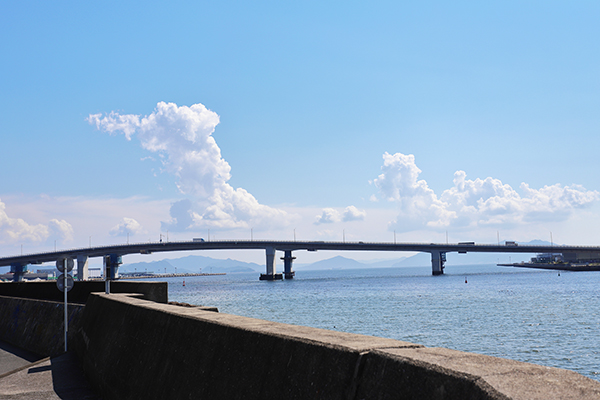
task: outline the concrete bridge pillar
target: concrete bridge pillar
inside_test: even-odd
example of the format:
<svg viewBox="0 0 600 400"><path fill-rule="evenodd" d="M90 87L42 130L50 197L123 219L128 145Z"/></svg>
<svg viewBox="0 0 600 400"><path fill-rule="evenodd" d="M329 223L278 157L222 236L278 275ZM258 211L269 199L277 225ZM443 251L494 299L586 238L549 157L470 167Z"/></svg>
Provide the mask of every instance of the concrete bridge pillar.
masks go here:
<svg viewBox="0 0 600 400"><path fill-rule="evenodd" d="M292 251L287 249L284 253L284 257L280 259L284 261L284 275L285 279L293 279L295 273L292 269L292 265L293 261L297 257L292 257Z"/></svg>
<svg viewBox="0 0 600 400"><path fill-rule="evenodd" d="M104 257L105 275L105 279L114 280L118 278L118 269L122 262L122 256L115 254L111 254Z"/></svg>
<svg viewBox="0 0 600 400"><path fill-rule="evenodd" d="M12 264L11 265L11 271L13 274L13 281L16 282L21 282L23 279L23 275L27 270L27 264L24 265L20 263L14 263Z"/></svg>
<svg viewBox="0 0 600 400"><path fill-rule="evenodd" d="M276 272L276 270L275 249L273 247L270 247L266 248L266 274L270 275L274 275Z"/></svg>
<svg viewBox="0 0 600 400"><path fill-rule="evenodd" d="M111 254L103 257L104 261L104 267L105 289L105 293L108 294L110 293L110 281L118 278L118 268L122 263L122 256L115 254Z"/></svg>
<svg viewBox="0 0 600 400"><path fill-rule="evenodd" d="M88 261L88 256L86 255L80 255L78 256L77 257L77 272L78 270L77 276L79 281L89 280Z"/></svg>
<svg viewBox="0 0 600 400"><path fill-rule="evenodd" d="M431 252L432 268L432 275L442 275L444 272L444 264L446 260L446 253L441 251L433 251Z"/></svg>
<svg viewBox="0 0 600 400"><path fill-rule="evenodd" d="M283 279L282 274L277 274L276 271L275 255L276 249L273 247L268 247L265 249L266 253L266 274L261 274L259 280L278 280Z"/></svg>

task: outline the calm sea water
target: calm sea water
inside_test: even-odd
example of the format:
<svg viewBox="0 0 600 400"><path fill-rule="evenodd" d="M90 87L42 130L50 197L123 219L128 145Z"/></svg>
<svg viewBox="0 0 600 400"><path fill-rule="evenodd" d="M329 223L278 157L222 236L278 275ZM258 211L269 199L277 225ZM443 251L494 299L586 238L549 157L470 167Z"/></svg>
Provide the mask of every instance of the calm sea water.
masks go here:
<svg viewBox="0 0 600 400"><path fill-rule="evenodd" d="M258 281L258 273L229 274L224 276L187 277L183 287L181 278L169 278L169 300L201 305L216 306L221 312L287 323L403 340L431 347L443 347L573 370L600 381L600 273L543 271L480 265L476 266L447 266L445 276L431 277L430 267L316 271L297 271L295 280L271 282Z"/></svg>

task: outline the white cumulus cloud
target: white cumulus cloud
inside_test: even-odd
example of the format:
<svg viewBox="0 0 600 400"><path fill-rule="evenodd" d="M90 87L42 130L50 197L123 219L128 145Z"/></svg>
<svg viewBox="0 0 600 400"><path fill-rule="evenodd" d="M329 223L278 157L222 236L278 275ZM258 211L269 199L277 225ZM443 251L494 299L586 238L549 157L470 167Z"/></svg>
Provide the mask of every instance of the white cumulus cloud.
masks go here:
<svg viewBox="0 0 600 400"><path fill-rule="evenodd" d="M15 243L21 241L38 243L43 242L51 236L57 237L65 241L73 241L73 228L67 221L54 219L50 220L48 225L40 224L33 225L20 218L13 218L8 215L6 211L6 205L0 200L0 242L5 243Z"/></svg>
<svg viewBox="0 0 600 400"><path fill-rule="evenodd" d="M417 180L421 170L416 166L414 156L397 153L393 155L386 152L383 156L384 164L381 168L383 172L373 182L385 199L397 202L400 210L400 215L393 225L402 225L404 230L411 230L422 224L432 227L446 226L457 217L454 211L449 210L448 204L440 200L425 180Z"/></svg>
<svg viewBox="0 0 600 400"><path fill-rule="evenodd" d="M50 233L55 237L60 237L63 241L68 242L72 242L74 238L74 230L70 223L64 220L51 219L49 223L49 227Z"/></svg>
<svg viewBox="0 0 600 400"><path fill-rule="evenodd" d="M326 208L322 210L322 214L317 216L315 222L316 226L317 225L325 223L329 223L338 222L339 220L339 212L336 210L332 208Z"/></svg>
<svg viewBox="0 0 600 400"><path fill-rule="evenodd" d="M344 222L353 221L357 221L364 220L366 216L366 212L358 209L354 206L347 206L342 215L342 219Z"/></svg>
<svg viewBox="0 0 600 400"><path fill-rule="evenodd" d="M341 221L346 222L364 220L366 215L365 211L358 210L355 206L348 206L341 212L333 208L324 208L321 214L316 217L315 224L317 225L327 223L332 223Z"/></svg>
<svg viewBox="0 0 600 400"><path fill-rule="evenodd" d="M172 220L164 222L163 226L172 229L207 228L236 228L285 226L289 217L285 211L262 205L252 195L242 188L234 188L227 183L231 176L231 166L222 158L220 150L212 134L219 122L219 116L201 104L195 104L189 107L171 103L159 102L152 114L143 117L136 115L121 115L113 111L104 117L100 114L91 115L86 119L90 124L94 124L98 129L109 133L122 132L129 141L136 134L143 148L160 156L162 161L164 170L177 178L177 185L180 192L188 196L188 202L173 204L171 211Z"/></svg>
<svg viewBox="0 0 600 400"><path fill-rule="evenodd" d="M437 228L451 227L468 227L497 226L512 227L527 223L546 221L562 221L567 219L575 209L583 208L600 199L600 193L588 190L578 185L564 186L557 184L539 189L532 189L525 183L520 184L520 192L494 178L468 180L464 171L458 171L454 173L453 187L446 190L438 197L424 180L417 180L421 171L416 165L414 156L398 153L391 155L385 152L382 173L373 182L380 192L382 198L396 202L399 209L398 217L390 225L397 230L409 230L425 226Z"/></svg>
<svg viewBox="0 0 600 400"><path fill-rule="evenodd" d="M112 236L127 236L128 234L132 236L137 234L141 234L146 233L146 231L139 222L132 218L124 217L119 224L110 229L109 234Z"/></svg>

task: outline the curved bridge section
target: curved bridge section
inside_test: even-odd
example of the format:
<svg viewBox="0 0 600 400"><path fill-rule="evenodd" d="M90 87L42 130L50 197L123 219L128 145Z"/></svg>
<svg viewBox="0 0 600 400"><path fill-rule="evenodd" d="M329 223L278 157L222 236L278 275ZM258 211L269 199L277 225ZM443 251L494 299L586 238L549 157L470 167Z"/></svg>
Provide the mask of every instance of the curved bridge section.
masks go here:
<svg viewBox="0 0 600 400"><path fill-rule="evenodd" d="M248 240L213 241L193 240L192 241L158 242L90 247L6 257L0 257L0 266L11 266L15 281L20 281L28 265L54 261L64 258L77 259L78 275L80 279L87 280L87 265L90 257L103 257L106 272L105 276L117 277L117 271L123 256L133 254L149 254L162 252L208 250L233 250L256 249L265 251L266 259L266 273L261 275L261 280L291 279L295 275L292 267L294 251L317 251L321 250L340 251L375 251L396 252L401 251L431 253L432 275L443 275L446 253L451 252L463 253L476 252L499 253L560 253L569 258L576 258L580 255L600 259L600 246L576 246L518 245L513 242L508 242L504 245L486 244L476 244L472 242L451 244L427 243L349 242ZM276 268L276 251L283 252L284 274L278 274Z"/></svg>

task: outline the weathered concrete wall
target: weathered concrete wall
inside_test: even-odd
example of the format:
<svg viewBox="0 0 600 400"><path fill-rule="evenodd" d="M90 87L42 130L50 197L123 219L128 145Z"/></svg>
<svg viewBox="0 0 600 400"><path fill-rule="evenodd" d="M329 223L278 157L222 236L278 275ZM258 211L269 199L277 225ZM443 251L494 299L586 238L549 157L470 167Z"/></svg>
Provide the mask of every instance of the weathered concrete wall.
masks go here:
<svg viewBox="0 0 600 400"><path fill-rule="evenodd" d="M171 305L154 303L123 295L92 294L83 313L80 345L77 350L89 380L101 392L105 399L154 399L177 398L212 399L393 399L600 399L600 383L569 371L444 349L431 348L400 341L283 324Z"/></svg>
<svg viewBox="0 0 600 400"><path fill-rule="evenodd" d="M47 301L26 299L0 296L0 339L13 345L45 357L57 355L64 352L64 303ZM68 319L69 323L68 340L69 345L81 337L79 333L84 306L80 304L68 304Z"/></svg>
<svg viewBox="0 0 600 400"><path fill-rule="evenodd" d="M0 295L5 296L56 301L63 301L63 293L58 290L55 281L38 281L34 282L14 282L0 283ZM110 283L111 293L139 293L144 294L144 299L162 303L168 303L168 286L167 282L156 282L117 280ZM95 292L105 293L105 281L75 281L74 286L68 293L68 302L85 304L90 293Z"/></svg>

